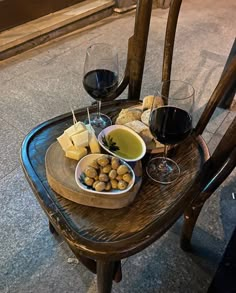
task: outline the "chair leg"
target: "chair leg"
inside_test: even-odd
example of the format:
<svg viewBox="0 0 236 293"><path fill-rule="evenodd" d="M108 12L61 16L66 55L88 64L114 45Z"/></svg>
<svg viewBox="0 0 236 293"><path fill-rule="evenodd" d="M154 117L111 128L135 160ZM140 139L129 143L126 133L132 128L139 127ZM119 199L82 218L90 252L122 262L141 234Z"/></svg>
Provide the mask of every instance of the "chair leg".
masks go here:
<svg viewBox="0 0 236 293"><path fill-rule="evenodd" d="M193 203L190 207L185 210L184 215L184 223L182 229L180 244L181 248L185 251L190 251L191 249L191 241L193 230L195 226L197 220L202 208L205 201L202 203L201 201L201 205L197 205L196 203Z"/></svg>
<svg viewBox="0 0 236 293"><path fill-rule="evenodd" d="M101 260L97 261L97 282L98 292L101 293L110 293L112 288L112 282L114 273L115 263L116 262L104 261L99 261Z"/></svg>

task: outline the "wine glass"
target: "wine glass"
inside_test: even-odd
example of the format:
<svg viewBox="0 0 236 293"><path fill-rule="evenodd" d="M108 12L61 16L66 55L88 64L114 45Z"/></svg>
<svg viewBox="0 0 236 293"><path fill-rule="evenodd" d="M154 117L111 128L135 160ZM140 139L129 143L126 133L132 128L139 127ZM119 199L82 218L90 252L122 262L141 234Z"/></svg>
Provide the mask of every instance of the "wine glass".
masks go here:
<svg viewBox="0 0 236 293"><path fill-rule="evenodd" d="M101 101L105 101L109 96L117 88L118 82L118 55L115 49L111 45L104 43L97 43L88 47L86 52L86 56L84 66L83 85L88 94L97 101L97 113L90 113L90 124L94 127L96 132L100 132L96 130L101 130L112 124L111 119L106 115L101 113Z"/></svg>
<svg viewBox="0 0 236 293"><path fill-rule="evenodd" d="M167 146L178 144L188 137L192 129L192 115L194 104L194 96L195 92L193 87L187 82L176 80L167 81L161 82L158 89L158 96L162 97L164 105L160 107L156 107L156 103L153 101L149 122L149 127L152 134L160 143L164 144L164 153L162 157L155 157L149 161L146 170L149 177L153 180L159 183L168 184L174 181L179 177L180 169L177 163L171 159L167 157Z"/></svg>

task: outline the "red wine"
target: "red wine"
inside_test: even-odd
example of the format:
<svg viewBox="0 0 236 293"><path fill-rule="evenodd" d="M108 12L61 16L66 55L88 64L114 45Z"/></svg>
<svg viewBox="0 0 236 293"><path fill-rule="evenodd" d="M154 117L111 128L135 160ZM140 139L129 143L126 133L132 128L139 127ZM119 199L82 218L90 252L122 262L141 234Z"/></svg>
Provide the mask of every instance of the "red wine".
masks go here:
<svg viewBox="0 0 236 293"><path fill-rule="evenodd" d="M192 119L188 112L176 107L170 106L165 106L153 110L150 117L150 130L154 137L160 142L164 144L174 144L178 143L186 138L190 133L192 129Z"/></svg>
<svg viewBox="0 0 236 293"><path fill-rule="evenodd" d="M83 83L85 89L91 97L92 97L97 100L104 100L110 92L114 91L117 86L118 82L118 77L116 73L109 70L103 69L95 69L97 70L90 71L84 76Z"/></svg>

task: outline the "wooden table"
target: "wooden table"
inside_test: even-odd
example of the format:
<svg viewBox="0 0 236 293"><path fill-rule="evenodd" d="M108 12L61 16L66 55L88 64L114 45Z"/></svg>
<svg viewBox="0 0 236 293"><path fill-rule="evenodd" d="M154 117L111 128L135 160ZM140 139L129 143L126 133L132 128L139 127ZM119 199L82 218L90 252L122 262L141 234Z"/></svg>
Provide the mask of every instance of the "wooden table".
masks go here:
<svg viewBox="0 0 236 293"><path fill-rule="evenodd" d="M175 183L168 185L163 185L155 183L148 178L145 171L145 167L150 155L146 155L142 160L143 168L143 182L141 188L132 204L124 208L115 210L109 210L79 205L64 198L54 192L50 187L47 181L45 169L45 154L48 148L64 130L72 124L72 114L68 113L45 122L34 129L27 135L22 145L21 160L26 177L40 204L48 217L51 224L65 240L73 251L92 271L97 272L98 292L111 292L112 279L119 280L117 265L121 260L142 250L156 240L172 226L183 213L185 209L194 198L194 194L186 192L191 186L203 163L209 156L205 143L201 138L191 137L174 149L169 155L175 158L181 169L181 175ZM138 101L119 100L103 103L103 112L114 119L122 108L135 105ZM87 114L86 108L76 111L77 119L83 121ZM96 106L91 106L90 112L96 111Z"/></svg>

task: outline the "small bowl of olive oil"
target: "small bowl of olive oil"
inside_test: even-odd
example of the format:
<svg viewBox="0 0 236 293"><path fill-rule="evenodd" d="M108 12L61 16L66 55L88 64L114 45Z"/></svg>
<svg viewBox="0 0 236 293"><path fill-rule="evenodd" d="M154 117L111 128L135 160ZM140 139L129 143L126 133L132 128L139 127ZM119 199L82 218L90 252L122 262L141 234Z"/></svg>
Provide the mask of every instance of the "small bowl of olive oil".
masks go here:
<svg viewBox="0 0 236 293"><path fill-rule="evenodd" d="M100 132L98 136L98 141L102 148L111 154L115 156L128 162L132 162L140 160L146 153L146 145L142 138L134 131L128 127L121 125L111 125Z"/></svg>

